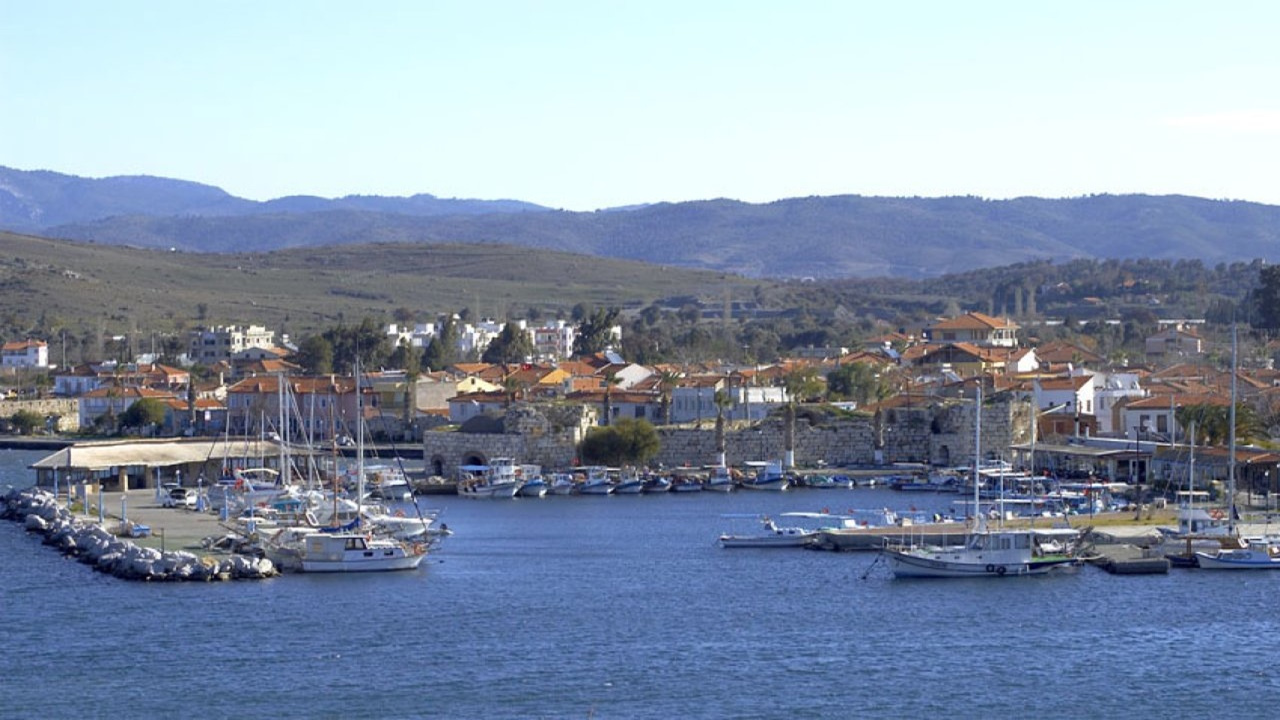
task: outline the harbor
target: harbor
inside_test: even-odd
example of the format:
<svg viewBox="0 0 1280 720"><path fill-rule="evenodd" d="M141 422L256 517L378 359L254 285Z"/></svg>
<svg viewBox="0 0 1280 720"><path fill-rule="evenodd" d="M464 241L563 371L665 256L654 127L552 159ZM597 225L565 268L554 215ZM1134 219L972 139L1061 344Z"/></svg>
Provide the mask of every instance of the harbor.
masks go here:
<svg viewBox="0 0 1280 720"><path fill-rule="evenodd" d="M963 543L971 527L954 514L955 493L903 492L882 481L878 488L865 480L886 477L883 470L846 471L858 476L857 482L842 472L810 471L792 476L794 483L786 493L739 490L734 494L761 497L773 505L790 504L781 514L809 514L821 524L801 546L811 549L860 553L871 557L891 546L945 546ZM47 488L41 504L53 503L68 521L95 526L137 548L171 557L161 564L169 575L133 572L133 579L215 579L276 577L285 568L252 564L236 569L173 572L173 553L191 566L216 567L260 530L209 506L209 489L201 486L199 503L174 507L161 488L141 488L125 491L62 485L55 501ZM1152 505L1136 513L1132 509L1069 515L1007 518L1007 528L1075 529L1081 536L1080 559L1109 573L1124 575L1168 572L1170 565L1160 548L1165 535L1178 525L1175 508ZM421 513L423 506L449 500L449 496L431 495L400 502L399 514ZM1263 515L1263 523L1241 523L1242 534L1270 535L1269 515ZM552 493L533 498L511 498L514 505L566 502ZM661 492L675 502L687 502L688 493L677 493L668 484ZM654 502L620 496L609 503ZM278 531L264 520L261 531L264 536ZM453 501L485 505L493 502L459 498ZM831 489L831 477L844 479L838 489ZM874 506L876 510L854 510L860 506ZM709 498L722 497L722 493L706 493Z"/></svg>
<svg viewBox="0 0 1280 720"><path fill-rule="evenodd" d="M966 715L1069 717L1082 705L1106 707L1123 691L1134 713L1156 715L1176 705L1180 713L1266 716L1274 682L1264 674L1241 686L1220 688L1217 674L1195 671L1204 656L1230 652L1243 663L1264 662L1270 647L1256 638L1266 619L1233 618L1224 605L1266 605L1280 588L1280 574L1238 574L1175 570L1163 575L1113 576L1091 565L1062 577L960 581L894 581L875 553L721 549L714 541L732 525L721 514L777 514L839 505L940 502L943 496L861 489L529 498L495 501L448 496L433 500L454 532L417 571L352 578L294 573L266 581L205 584L120 582L65 559L14 523L0 523L0 570L4 575L7 636L16 647L57 647L53 654L9 653L0 662L10 702L58 717L107 706L157 718L179 715L198 705L206 717L325 717L346 700L379 717L766 717L860 713L878 716L922 716L953 697L971 697ZM151 507L144 492L130 491L126 513L153 529L141 542L173 549L181 532L193 540L204 528L178 529L181 522L210 522L187 510ZM1051 644L1045 662L986 663L977 682L1001 693L976 693L956 669L978 656L1016 657ZM693 692L682 685L682 673L729 669ZM229 695L217 677L251 671L255 679ZM129 689L161 680L161 671L183 689L140 693ZM379 688L343 685L376 667ZM119 497L106 495L107 514L118 516ZM163 658L163 669L149 669L136 658ZM28 477L29 453L16 477ZM1171 687L1170 674L1186 679Z"/></svg>

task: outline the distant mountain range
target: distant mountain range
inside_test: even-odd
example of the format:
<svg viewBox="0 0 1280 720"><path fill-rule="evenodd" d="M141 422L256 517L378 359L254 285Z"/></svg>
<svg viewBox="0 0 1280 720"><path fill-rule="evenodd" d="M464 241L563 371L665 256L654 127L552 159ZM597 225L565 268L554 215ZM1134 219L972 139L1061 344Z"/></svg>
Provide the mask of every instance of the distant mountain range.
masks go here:
<svg viewBox="0 0 1280 720"><path fill-rule="evenodd" d="M587 213L559 211L515 200L444 199L425 194L408 197L350 196L334 199L298 196L259 202L235 197L218 188L188 181L142 176L89 179L46 171L26 171L0 167L0 229L91 242L203 252L263 252L292 247L383 242L498 243L734 273L751 277L926 277L1034 260L1084 258L1147 258L1199 260L1209 264L1275 257L1280 251L1280 206L1179 196L1099 195L1067 199L1023 198L995 201L973 197L903 198L848 196L794 198L758 205L729 200L666 203Z"/></svg>

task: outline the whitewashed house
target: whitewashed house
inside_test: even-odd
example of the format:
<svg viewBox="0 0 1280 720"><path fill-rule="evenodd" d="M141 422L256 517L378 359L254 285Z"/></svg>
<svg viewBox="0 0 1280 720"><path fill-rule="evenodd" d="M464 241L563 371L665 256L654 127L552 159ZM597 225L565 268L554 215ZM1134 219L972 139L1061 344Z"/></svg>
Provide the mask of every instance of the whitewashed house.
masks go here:
<svg viewBox="0 0 1280 720"><path fill-rule="evenodd" d="M4 368L23 369L44 369L49 367L47 343L43 341L27 339L26 340L5 342L0 350L0 359Z"/></svg>

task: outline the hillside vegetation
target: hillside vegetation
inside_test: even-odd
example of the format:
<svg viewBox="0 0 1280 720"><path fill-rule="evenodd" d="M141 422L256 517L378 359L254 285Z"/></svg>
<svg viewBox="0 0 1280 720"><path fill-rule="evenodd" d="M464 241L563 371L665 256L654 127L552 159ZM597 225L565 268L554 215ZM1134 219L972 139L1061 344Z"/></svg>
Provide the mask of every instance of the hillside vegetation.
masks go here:
<svg viewBox="0 0 1280 720"><path fill-rule="evenodd" d="M0 232L0 285L5 296L3 325L9 338L16 333L68 329L108 334L179 329L197 322L213 324L265 324L297 334L322 329L343 321L389 317L402 307L418 315L468 308L473 315L504 318L513 311L524 317L530 307L545 316L566 315L577 302L595 306L639 307L665 297L695 293L749 295L757 283L721 274L500 245L429 245L380 244L287 250L270 253L196 254L81 243Z"/></svg>
<svg viewBox="0 0 1280 720"><path fill-rule="evenodd" d="M176 248L204 252L231 252L366 242L447 243L498 243L722 271L753 277L795 278L884 277L921 278L1038 260L1153 258L1196 259L1212 264L1272 256L1280 242L1280 207L1182 197L1102 196L1062 200L1022 199L992 202L976 198L875 198L844 196L785 200L761 205L725 200L655 205L626 211L586 213L556 212L495 213L425 217L349 210L231 217L165 217L123 216L47 229L49 234L104 243Z"/></svg>
<svg viewBox="0 0 1280 720"><path fill-rule="evenodd" d="M0 168L0 228L98 243L213 253L259 253L289 248L371 243L444 244L499 244L710 270L751 277L786 278L929 278L986 268L1044 261L1128 259L1195 260L1209 265L1273 258L1280 244L1280 207L1179 196L1099 195L1065 199L1022 198L994 201L975 197L905 198L846 196L794 198L756 205L726 199L648 205L610 211L564 213L517 201L446 200L423 194L405 198L350 196L342 198L288 197L261 203L234 197L215 187L148 176L92 179Z"/></svg>

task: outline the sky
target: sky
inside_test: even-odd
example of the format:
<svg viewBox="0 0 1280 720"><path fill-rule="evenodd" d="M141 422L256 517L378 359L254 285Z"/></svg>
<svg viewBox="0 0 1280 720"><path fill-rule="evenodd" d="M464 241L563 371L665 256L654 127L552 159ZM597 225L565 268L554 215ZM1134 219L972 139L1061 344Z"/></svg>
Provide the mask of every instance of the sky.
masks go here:
<svg viewBox="0 0 1280 720"><path fill-rule="evenodd" d="M667 0L506 1L382 0L377 2L0 0L0 165L84 176L155 175L215 185L236 196L259 200L291 195L404 195L521 200L577 212L644 203L730 198L755 203L812 195L1068 197L1099 193L1176 194L1280 204L1280 4L1271 0L1010 2Z"/></svg>

